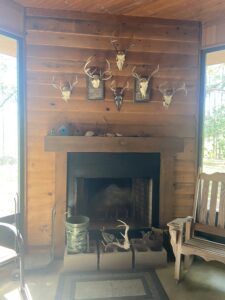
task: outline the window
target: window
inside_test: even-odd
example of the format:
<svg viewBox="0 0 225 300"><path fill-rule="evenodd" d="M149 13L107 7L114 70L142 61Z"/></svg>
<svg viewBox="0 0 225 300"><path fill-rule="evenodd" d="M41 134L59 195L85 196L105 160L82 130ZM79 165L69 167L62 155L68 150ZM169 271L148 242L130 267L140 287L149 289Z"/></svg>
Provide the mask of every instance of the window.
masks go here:
<svg viewBox="0 0 225 300"><path fill-rule="evenodd" d="M203 117L202 128L203 137L202 141L201 158L202 168L205 173L221 172L225 172L225 49L216 49L204 52L204 63L205 67L204 74L204 89L203 104L201 108Z"/></svg>
<svg viewBox="0 0 225 300"><path fill-rule="evenodd" d="M0 218L14 214L15 209L15 205L13 200L17 192L20 194L20 174L19 170L20 162L20 153L19 149L20 133L19 103L18 82L18 43L17 39L6 36L7 35L0 34L0 179Z"/></svg>

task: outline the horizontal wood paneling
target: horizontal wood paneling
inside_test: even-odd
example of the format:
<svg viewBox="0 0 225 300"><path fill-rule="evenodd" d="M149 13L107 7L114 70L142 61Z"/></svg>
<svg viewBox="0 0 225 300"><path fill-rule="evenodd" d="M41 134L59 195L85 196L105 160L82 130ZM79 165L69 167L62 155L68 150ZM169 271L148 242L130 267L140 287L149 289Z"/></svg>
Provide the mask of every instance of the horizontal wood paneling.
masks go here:
<svg viewBox="0 0 225 300"><path fill-rule="evenodd" d="M24 34L24 8L20 5L11 0L0 0L0 30L6 31L6 32L21 36L25 35Z"/></svg>
<svg viewBox="0 0 225 300"><path fill-rule="evenodd" d="M103 13L107 14L108 16L112 16L112 14L134 16L150 17L170 19L191 20L205 21L218 19L223 17L225 12L225 6L224 1L212 0L201 0L197 1L193 0L170 0L169 2L166 0L149 1L145 0L136 1L124 0L119 1L115 0L108 1L102 0L96 0L93 4L93 0L78 1L76 0L71 1L59 0L15 0L15 1L28 7L33 7L46 8L50 10L55 9L67 10L71 18L77 17L77 14L74 14L73 10L82 12ZM55 11L47 14L52 16L58 14Z"/></svg>
<svg viewBox="0 0 225 300"><path fill-rule="evenodd" d="M217 46L225 45L225 37L224 33L225 29L225 24L224 17L222 20L218 21L207 22L203 24L202 29L202 48L216 47Z"/></svg>
<svg viewBox="0 0 225 300"><path fill-rule="evenodd" d="M199 58L198 57L200 43L199 24L192 22L179 22L168 20L132 18L125 17L121 19L117 17L99 16L66 12L48 12L49 18L44 11L28 9L26 18L27 82L27 112L28 194L27 212L28 240L29 245L49 244L51 233L51 210L54 204L55 186L55 154L44 152L44 138L52 128L58 128L61 124L70 123L74 125L74 131L78 134L82 134L87 130L96 130L100 132L118 132L126 136L141 136L175 138L183 138L185 151L176 155L174 170L170 170L174 173L175 200L172 214L177 217L191 213L194 188L194 182L196 166L196 133L197 123ZM116 110L108 81L106 85L106 96L104 101L88 101L86 95L86 80L82 70L87 58L95 53L100 63L106 56L110 61L114 77L121 84L128 80L130 84L129 90L125 93L124 104L120 112ZM153 87L151 102L143 104L133 103L133 80L131 76L132 67L137 64L140 69L149 72L154 69L157 64L161 65L159 71L153 78L151 83ZM179 84L185 82L188 89L188 96L178 91L168 111L163 108L161 95L158 90L159 84L166 81ZM79 82L72 95L70 100L67 104L61 99L59 91L53 88L51 84L54 75L56 80L64 79L71 80L77 73ZM125 47L130 40L135 44L127 54L127 63L122 72L116 70L115 53L109 41L119 35L119 42Z"/></svg>

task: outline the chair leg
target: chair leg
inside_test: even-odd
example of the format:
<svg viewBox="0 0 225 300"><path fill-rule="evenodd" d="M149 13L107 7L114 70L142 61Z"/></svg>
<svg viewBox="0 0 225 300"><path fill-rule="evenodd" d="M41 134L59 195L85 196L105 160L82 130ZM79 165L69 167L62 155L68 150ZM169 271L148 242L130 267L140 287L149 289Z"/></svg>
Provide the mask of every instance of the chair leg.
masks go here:
<svg viewBox="0 0 225 300"><path fill-rule="evenodd" d="M181 266L181 253L179 252L176 253L175 268L175 279L177 282L177 284L180 280Z"/></svg>
<svg viewBox="0 0 225 300"><path fill-rule="evenodd" d="M24 259L23 254L19 257L20 273L20 289L23 290L24 290L25 286L24 273Z"/></svg>
<svg viewBox="0 0 225 300"><path fill-rule="evenodd" d="M185 255L184 260L184 269L187 270L188 270L191 265L193 261L193 255Z"/></svg>

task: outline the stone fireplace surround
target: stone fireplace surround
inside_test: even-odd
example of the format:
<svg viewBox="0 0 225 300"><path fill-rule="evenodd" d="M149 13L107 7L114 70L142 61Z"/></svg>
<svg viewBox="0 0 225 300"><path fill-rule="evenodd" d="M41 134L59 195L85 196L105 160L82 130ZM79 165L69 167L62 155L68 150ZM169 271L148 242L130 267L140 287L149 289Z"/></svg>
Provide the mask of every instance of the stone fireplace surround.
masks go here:
<svg viewBox="0 0 225 300"><path fill-rule="evenodd" d="M173 187L174 157L176 153L184 151L184 144L183 139L179 138L153 137L102 137L68 136L45 136L44 149L49 152L55 152L55 206L56 214L55 219L54 234L55 238L54 243L54 253L57 258L63 258L65 247L65 236L64 217L66 209L67 189L67 153L72 152L117 153L160 153L160 170L159 223L161 227L164 227L173 217L174 185Z"/></svg>

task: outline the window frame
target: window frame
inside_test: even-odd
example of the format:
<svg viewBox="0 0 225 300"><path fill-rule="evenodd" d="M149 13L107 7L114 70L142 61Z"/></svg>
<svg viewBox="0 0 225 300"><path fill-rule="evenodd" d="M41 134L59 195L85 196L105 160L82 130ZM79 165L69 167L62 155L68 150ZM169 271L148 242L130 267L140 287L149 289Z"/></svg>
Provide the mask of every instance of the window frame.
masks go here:
<svg viewBox="0 0 225 300"><path fill-rule="evenodd" d="M202 169L203 161L203 153L204 139L203 132L204 128L205 110L206 84L206 58L207 54L218 51L225 50L225 45L220 45L222 46L217 46L201 50L200 59L200 89L199 106L199 110L198 137L198 152L197 163L198 169Z"/></svg>
<svg viewBox="0 0 225 300"><path fill-rule="evenodd" d="M25 200L25 103L24 98L25 92L24 94L25 88L24 81L25 77L24 70L25 70L24 63L25 59L24 58L24 39L20 36L5 31L0 29L0 34L13 39L17 42L17 95L18 103L18 182L18 193L20 201L19 211L19 215L18 217L20 230L23 234L24 230L24 226L25 206L26 201ZM2 222L6 222L11 223L14 221L14 215L9 215L0 219Z"/></svg>

